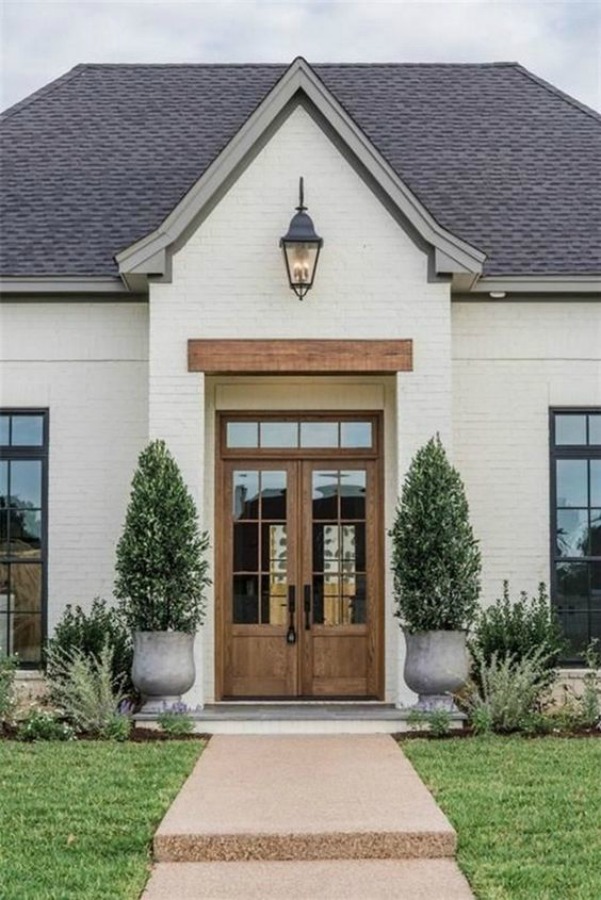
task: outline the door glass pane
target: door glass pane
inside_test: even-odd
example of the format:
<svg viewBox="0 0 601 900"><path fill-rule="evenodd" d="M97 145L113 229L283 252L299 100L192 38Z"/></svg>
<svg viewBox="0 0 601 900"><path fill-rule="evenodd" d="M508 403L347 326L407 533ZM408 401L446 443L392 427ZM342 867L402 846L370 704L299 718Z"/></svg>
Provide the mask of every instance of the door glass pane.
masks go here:
<svg viewBox="0 0 601 900"><path fill-rule="evenodd" d="M366 477L365 470L340 471L341 519L364 519L366 514L365 509Z"/></svg>
<svg viewBox="0 0 601 900"><path fill-rule="evenodd" d="M340 580L338 574L327 574L323 576L323 625L334 625L341 624L341 601Z"/></svg>
<svg viewBox="0 0 601 900"><path fill-rule="evenodd" d="M344 579L343 585L343 591L346 596L348 608L349 624L365 624L367 615L366 576L357 574Z"/></svg>
<svg viewBox="0 0 601 900"><path fill-rule="evenodd" d="M334 573L338 572L339 566L339 526L336 524L323 525L319 524L313 524L313 570L316 572L325 572Z"/></svg>
<svg viewBox="0 0 601 900"><path fill-rule="evenodd" d="M586 445L586 414L556 414L555 419L555 443L558 445Z"/></svg>
<svg viewBox="0 0 601 900"><path fill-rule="evenodd" d="M41 487L42 465L41 460L12 460L11 465L11 504L20 508L41 508Z"/></svg>
<svg viewBox="0 0 601 900"><path fill-rule="evenodd" d="M346 448L370 448L372 445L372 424L369 422L341 422L341 447Z"/></svg>
<svg viewBox="0 0 601 900"><path fill-rule="evenodd" d="M234 524L234 540L233 563L235 572L250 572L254 573L259 571L258 558L259 553L258 544L258 531L259 527L257 523L251 524Z"/></svg>
<svg viewBox="0 0 601 900"><path fill-rule="evenodd" d="M266 624L280 626L285 626L288 622L287 580L285 575L270 574L262 576L261 611L261 623Z"/></svg>
<svg viewBox="0 0 601 900"><path fill-rule="evenodd" d="M286 483L287 475L286 471L263 471L261 474L261 515L262 519L286 519Z"/></svg>
<svg viewBox="0 0 601 900"><path fill-rule="evenodd" d="M227 446L230 448L258 448L258 422L229 422L227 425Z"/></svg>
<svg viewBox="0 0 601 900"><path fill-rule="evenodd" d="M557 552L559 556L571 557L586 556L588 549L588 510L560 509L557 514Z"/></svg>
<svg viewBox="0 0 601 900"><path fill-rule="evenodd" d="M280 524L264 523L262 526L262 533L261 550L262 562L261 567L262 571L275 575L285 574L287 569L287 537L285 524Z"/></svg>
<svg viewBox="0 0 601 900"><path fill-rule="evenodd" d="M591 414L589 417L589 444L594 445L601 445L601 414Z"/></svg>
<svg viewBox="0 0 601 900"><path fill-rule="evenodd" d="M259 599L258 595L259 575L239 575L233 577L233 622L236 624L258 624L259 620Z"/></svg>
<svg viewBox="0 0 601 900"><path fill-rule="evenodd" d="M12 446L43 446L43 417L39 415L35 416L19 415L13 415L12 420Z"/></svg>
<svg viewBox="0 0 601 900"><path fill-rule="evenodd" d="M357 523L355 524L342 526L343 544L343 567L344 571L365 571L365 523Z"/></svg>
<svg viewBox="0 0 601 900"><path fill-rule="evenodd" d="M260 425L260 446L268 448L294 448L298 446L298 422L262 422Z"/></svg>
<svg viewBox="0 0 601 900"><path fill-rule="evenodd" d="M338 472L334 471L314 471L312 479L313 519L338 519Z"/></svg>
<svg viewBox="0 0 601 900"><path fill-rule="evenodd" d="M335 448L339 446L338 429L338 422L300 422L300 446L306 448Z"/></svg>
<svg viewBox="0 0 601 900"><path fill-rule="evenodd" d="M233 515L234 519L259 519L259 473L256 471L233 471Z"/></svg>
<svg viewBox="0 0 601 900"><path fill-rule="evenodd" d="M588 503L587 478L587 460L566 460L562 459L556 461L557 483L557 507L586 507Z"/></svg>

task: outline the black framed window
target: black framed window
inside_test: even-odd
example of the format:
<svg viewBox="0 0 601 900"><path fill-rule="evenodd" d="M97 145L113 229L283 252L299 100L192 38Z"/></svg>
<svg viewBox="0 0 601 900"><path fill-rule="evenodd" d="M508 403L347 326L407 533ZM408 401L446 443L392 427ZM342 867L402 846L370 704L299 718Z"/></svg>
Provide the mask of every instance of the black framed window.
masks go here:
<svg viewBox="0 0 601 900"><path fill-rule="evenodd" d="M551 409L551 527L552 599L569 646L565 662L583 665L582 653L593 638L601 638L601 408Z"/></svg>
<svg viewBox="0 0 601 900"><path fill-rule="evenodd" d="M47 572L48 424L48 411L36 409L0 409L0 652L18 655L20 664L23 668L36 668L40 665L42 644L46 629Z"/></svg>

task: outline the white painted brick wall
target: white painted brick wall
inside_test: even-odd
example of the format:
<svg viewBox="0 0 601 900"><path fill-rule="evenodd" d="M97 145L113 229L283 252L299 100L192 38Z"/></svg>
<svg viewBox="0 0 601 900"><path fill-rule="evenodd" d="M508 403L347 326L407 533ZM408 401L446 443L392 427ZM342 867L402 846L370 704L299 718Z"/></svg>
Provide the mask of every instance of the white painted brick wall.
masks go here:
<svg viewBox="0 0 601 900"><path fill-rule="evenodd" d="M451 439L450 306L448 284L427 282L427 258L412 242L307 113L300 109L294 112L173 259L173 283L150 285L150 435L167 439L203 512L204 526L213 532L213 408L204 423L205 392L202 376L186 372L186 342L190 338L414 338L415 371L397 376L399 417L387 450L387 483L396 495L397 475L404 470L417 447L438 430L448 444ZM299 302L289 288L278 240L286 230L297 203L299 175L305 178L305 197L317 231L324 239L315 285L304 302ZM198 666L204 674L206 700L213 697L213 597L197 658ZM387 693L392 699L396 695L398 623L392 617L387 590ZM187 701L200 702L203 689L200 679ZM390 418L395 416L393 391Z"/></svg>
<svg viewBox="0 0 601 900"><path fill-rule="evenodd" d="M13 302L0 305L0 406L49 407L50 413L49 481L49 630L53 628L67 603L77 603L87 608L96 594L111 599L114 576L114 549L121 529L136 460L147 439L148 324L147 305L139 303L48 302L44 303Z"/></svg>
<svg viewBox="0 0 601 900"><path fill-rule="evenodd" d="M502 580L509 577L514 594L523 589L534 592L539 581L549 583L550 536L549 531L549 406L601 406L601 303L557 299L532 302L454 302L452 309L453 335L453 416L455 461L466 483L474 528L481 541L483 560L483 603L491 603L501 592Z"/></svg>

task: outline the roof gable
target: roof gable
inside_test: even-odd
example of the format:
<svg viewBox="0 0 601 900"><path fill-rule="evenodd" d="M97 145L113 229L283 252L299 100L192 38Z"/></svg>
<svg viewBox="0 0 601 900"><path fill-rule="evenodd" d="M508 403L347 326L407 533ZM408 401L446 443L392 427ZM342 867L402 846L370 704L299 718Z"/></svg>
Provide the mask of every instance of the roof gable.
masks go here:
<svg viewBox="0 0 601 900"><path fill-rule="evenodd" d="M512 64L477 65L316 65L312 69L383 159L442 228L486 253L484 271L489 277L587 275L601 272L601 136L599 116ZM2 274L10 276L116 276L113 254L156 229L217 157L287 70L285 66L128 66L83 65L11 109L2 118Z"/></svg>
<svg viewBox="0 0 601 900"><path fill-rule="evenodd" d="M303 58L299 57L292 64L227 145L156 230L116 256L120 273L125 276L139 274L164 274L167 270L166 251L180 239L206 207L210 206L222 187L235 177L237 170L281 115L292 108L294 103L308 101L324 118L368 173L377 183L422 239L436 249L435 266L439 273L466 272L476 274L481 272L485 255L441 226L400 178L312 70Z"/></svg>

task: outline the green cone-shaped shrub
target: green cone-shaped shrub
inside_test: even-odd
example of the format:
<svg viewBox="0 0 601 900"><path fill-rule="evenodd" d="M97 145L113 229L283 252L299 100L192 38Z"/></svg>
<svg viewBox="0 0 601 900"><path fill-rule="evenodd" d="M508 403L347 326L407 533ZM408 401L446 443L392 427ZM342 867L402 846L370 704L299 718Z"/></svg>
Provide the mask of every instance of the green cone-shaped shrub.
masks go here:
<svg viewBox="0 0 601 900"><path fill-rule="evenodd" d="M480 552L469 521L469 512L463 484L457 471L451 465L438 435L419 450L412 461L406 476L393 527L390 532L392 539L392 566L394 577L396 612L405 630L411 633L436 630L465 630L472 624L476 613L480 586Z"/></svg>
<svg viewBox="0 0 601 900"><path fill-rule="evenodd" d="M123 532L117 548L115 595L120 601L126 621L132 630L147 631L173 631L194 633L204 619L204 589L210 582L207 575L208 565L205 555L208 547L208 536L199 532L197 510L177 465L163 441L155 440L141 453L134 479Z"/></svg>

